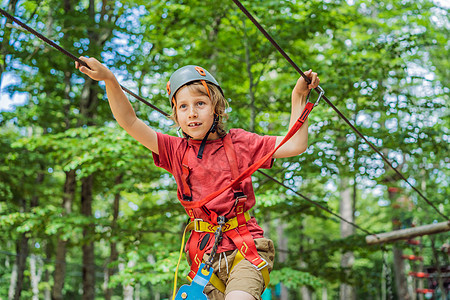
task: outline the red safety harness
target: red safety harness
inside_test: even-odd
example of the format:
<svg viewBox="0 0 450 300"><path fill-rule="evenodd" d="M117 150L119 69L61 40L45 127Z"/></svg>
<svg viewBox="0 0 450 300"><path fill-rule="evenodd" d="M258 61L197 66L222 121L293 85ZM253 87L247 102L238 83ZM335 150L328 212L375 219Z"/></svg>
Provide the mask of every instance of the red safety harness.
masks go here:
<svg viewBox="0 0 450 300"><path fill-rule="evenodd" d="M249 216L244 209L247 197L242 191L240 182L235 182L231 187L234 193L235 199L234 205L230 208L230 213L234 207L236 213L236 217L228 221L223 227L223 234L230 238L241 253L243 257L252 263L259 270L267 266L267 262L259 256L252 236L247 227L247 223ZM208 220L196 219L194 213L193 208L185 208L191 220L194 224L194 229L188 247L190 258L192 262L190 272L188 276L191 280L194 278L202 261L203 256L207 248L208 243L217 226L217 219L218 215L213 211L211 211L203 205L199 208L208 216ZM227 159L230 165L232 175L232 179L239 178L239 172L236 154L230 135L228 133L222 140ZM182 192L184 201L188 201L192 199L192 194L188 182L189 170L188 154L189 146L184 153L182 164ZM208 232L200 242L200 232Z"/></svg>
<svg viewBox="0 0 450 300"><path fill-rule="evenodd" d="M315 104L308 101L303 111L298 119L278 146L272 151L256 162L241 173L239 172L236 155L230 135L226 135L223 139L223 143L225 152L230 165L233 180L228 185L198 201L193 201L190 187L188 183L189 171L189 163L187 154L189 147L187 147L182 160L182 174L181 179L182 199L179 199L191 219L191 224L194 224L194 229L188 247L190 259L192 260L191 268L188 278L192 280L196 275L207 247L211 234L206 234L200 242L200 233L203 232L213 233L217 227L217 219L218 215L205 207L207 203L222 193L230 188L233 190L235 197L234 207L236 212L236 217L228 221L223 228L223 233L231 239L243 257L253 264L259 270L267 270L267 262L260 257L258 253L253 239L247 227L247 222L249 218L249 213L244 211L245 203L247 197L242 191L240 184L244 179L250 176L264 164L267 160L272 158L273 154L295 134L305 122L309 114L320 99L321 93ZM195 219L193 208L201 208L206 214L209 220L203 220Z"/></svg>
<svg viewBox="0 0 450 300"><path fill-rule="evenodd" d="M210 201L230 188L241 182L252 174L262 166L266 161L272 157L274 153L296 133L304 123L311 111L315 105L311 102L308 102L300 116L279 145L273 150L249 167L244 171L236 178L226 186L219 190L207 196L199 201L194 201L182 199L179 199L181 203L188 212L189 215L188 209L196 208L200 208Z"/></svg>

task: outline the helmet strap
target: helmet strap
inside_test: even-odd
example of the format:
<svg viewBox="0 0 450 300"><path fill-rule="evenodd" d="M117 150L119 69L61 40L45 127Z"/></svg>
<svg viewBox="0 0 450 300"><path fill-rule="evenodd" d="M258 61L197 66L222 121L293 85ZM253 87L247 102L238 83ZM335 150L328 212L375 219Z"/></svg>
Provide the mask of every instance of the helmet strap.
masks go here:
<svg viewBox="0 0 450 300"><path fill-rule="evenodd" d="M206 134L201 143L198 153L197 158L202 159L203 153L209 134L212 133L216 132L217 125L219 120L219 116L216 114L214 114L214 120L212 125L208 132Z"/></svg>

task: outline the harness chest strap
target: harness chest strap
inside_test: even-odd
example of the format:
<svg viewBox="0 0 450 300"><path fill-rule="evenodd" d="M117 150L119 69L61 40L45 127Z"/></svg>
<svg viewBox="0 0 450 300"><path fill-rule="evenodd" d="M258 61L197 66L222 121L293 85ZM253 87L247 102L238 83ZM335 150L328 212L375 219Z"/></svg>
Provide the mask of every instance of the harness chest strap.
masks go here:
<svg viewBox="0 0 450 300"><path fill-rule="evenodd" d="M233 242L239 250L239 258L245 258L253 264L259 271L264 269L263 274L266 287L269 280L267 266L267 262L260 257L256 249L253 238L248 230L246 225L250 217L249 213L244 211L245 205L246 197L242 191L239 182L231 186L235 194L240 196L235 201L236 217L227 222L224 226L223 231ZM209 235L204 236L199 247L200 237L199 232L204 232L213 233L218 226L211 223L217 219L217 215L212 216L210 211L206 207L202 206L203 210L210 216L210 222L206 222L202 220L195 219L193 209L186 209L191 219L191 223L188 227L194 226L192 237L188 246L189 250L189 255L192 262L188 278L190 281L194 278L199 268L210 237ZM230 135L226 135L223 139L223 143L225 152L230 165L231 173L233 179L239 176L236 154ZM192 200L189 185L187 181L189 174L188 156L185 152L182 163L183 173L182 180L183 198ZM210 282L219 290L224 291L225 286L214 274ZM238 261L235 261L234 266Z"/></svg>
<svg viewBox="0 0 450 300"><path fill-rule="evenodd" d="M293 136L301 127L305 122L310 113L314 107L314 103L310 102L307 102L303 111L300 116L277 147L263 157L245 170L236 178L232 179L234 180L226 186L219 190L215 192L210 194L201 200L193 202L180 200L185 209L199 208L203 206L210 201L230 188L241 182L246 178L250 176L258 169L268 160L272 158L273 154Z"/></svg>

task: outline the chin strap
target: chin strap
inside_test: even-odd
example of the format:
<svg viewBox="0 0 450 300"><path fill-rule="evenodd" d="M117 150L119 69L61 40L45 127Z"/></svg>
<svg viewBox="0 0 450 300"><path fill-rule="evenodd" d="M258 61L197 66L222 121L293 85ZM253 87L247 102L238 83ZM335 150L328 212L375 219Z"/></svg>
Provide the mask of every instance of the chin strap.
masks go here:
<svg viewBox="0 0 450 300"><path fill-rule="evenodd" d="M216 132L216 130L217 124L219 120L219 116L216 114L215 113L213 123L211 127L203 139L198 152L197 158L202 159L204 148L206 144L207 139L210 133L212 133Z"/></svg>

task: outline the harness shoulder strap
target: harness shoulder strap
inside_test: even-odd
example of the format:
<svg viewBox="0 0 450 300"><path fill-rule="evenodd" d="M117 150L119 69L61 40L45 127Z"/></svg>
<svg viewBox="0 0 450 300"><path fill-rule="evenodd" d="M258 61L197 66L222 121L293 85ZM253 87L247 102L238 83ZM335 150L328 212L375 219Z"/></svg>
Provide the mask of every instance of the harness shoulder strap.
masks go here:
<svg viewBox="0 0 450 300"><path fill-rule="evenodd" d="M235 186L236 182L242 182L246 178L250 176L266 162L267 160L272 158L273 154L295 134L305 122L309 114L312 110L315 104L308 102L305 107L301 115L297 120L292 126L286 135L283 139L278 145L278 146L259 160L245 170L236 178L229 184L221 189L207 196L203 199L199 201L194 202L182 201L182 205L186 208L191 208L200 207L204 205L231 187Z"/></svg>
<svg viewBox="0 0 450 300"><path fill-rule="evenodd" d="M234 191L236 199L234 206L236 210L236 217L239 225L236 229L225 232L224 234L231 238L233 242L239 250L240 253L257 268L261 269L267 266L267 262L262 259L258 253L252 236L247 227L247 221L245 217L245 203L247 199L246 195L242 191L240 181L235 181L235 183L232 187ZM227 134L223 139L223 143L227 158L230 164L232 175L232 179L234 180L239 177L240 173L238 167L236 152L232 142L230 134Z"/></svg>
<svg viewBox="0 0 450 300"><path fill-rule="evenodd" d="M232 175L232 179L238 178L240 174L238 166L238 163L234 146L231 139L231 135L227 134L223 139L223 143L225 152L230 166ZM234 191L235 190L240 190L240 182L236 182L233 186Z"/></svg>

